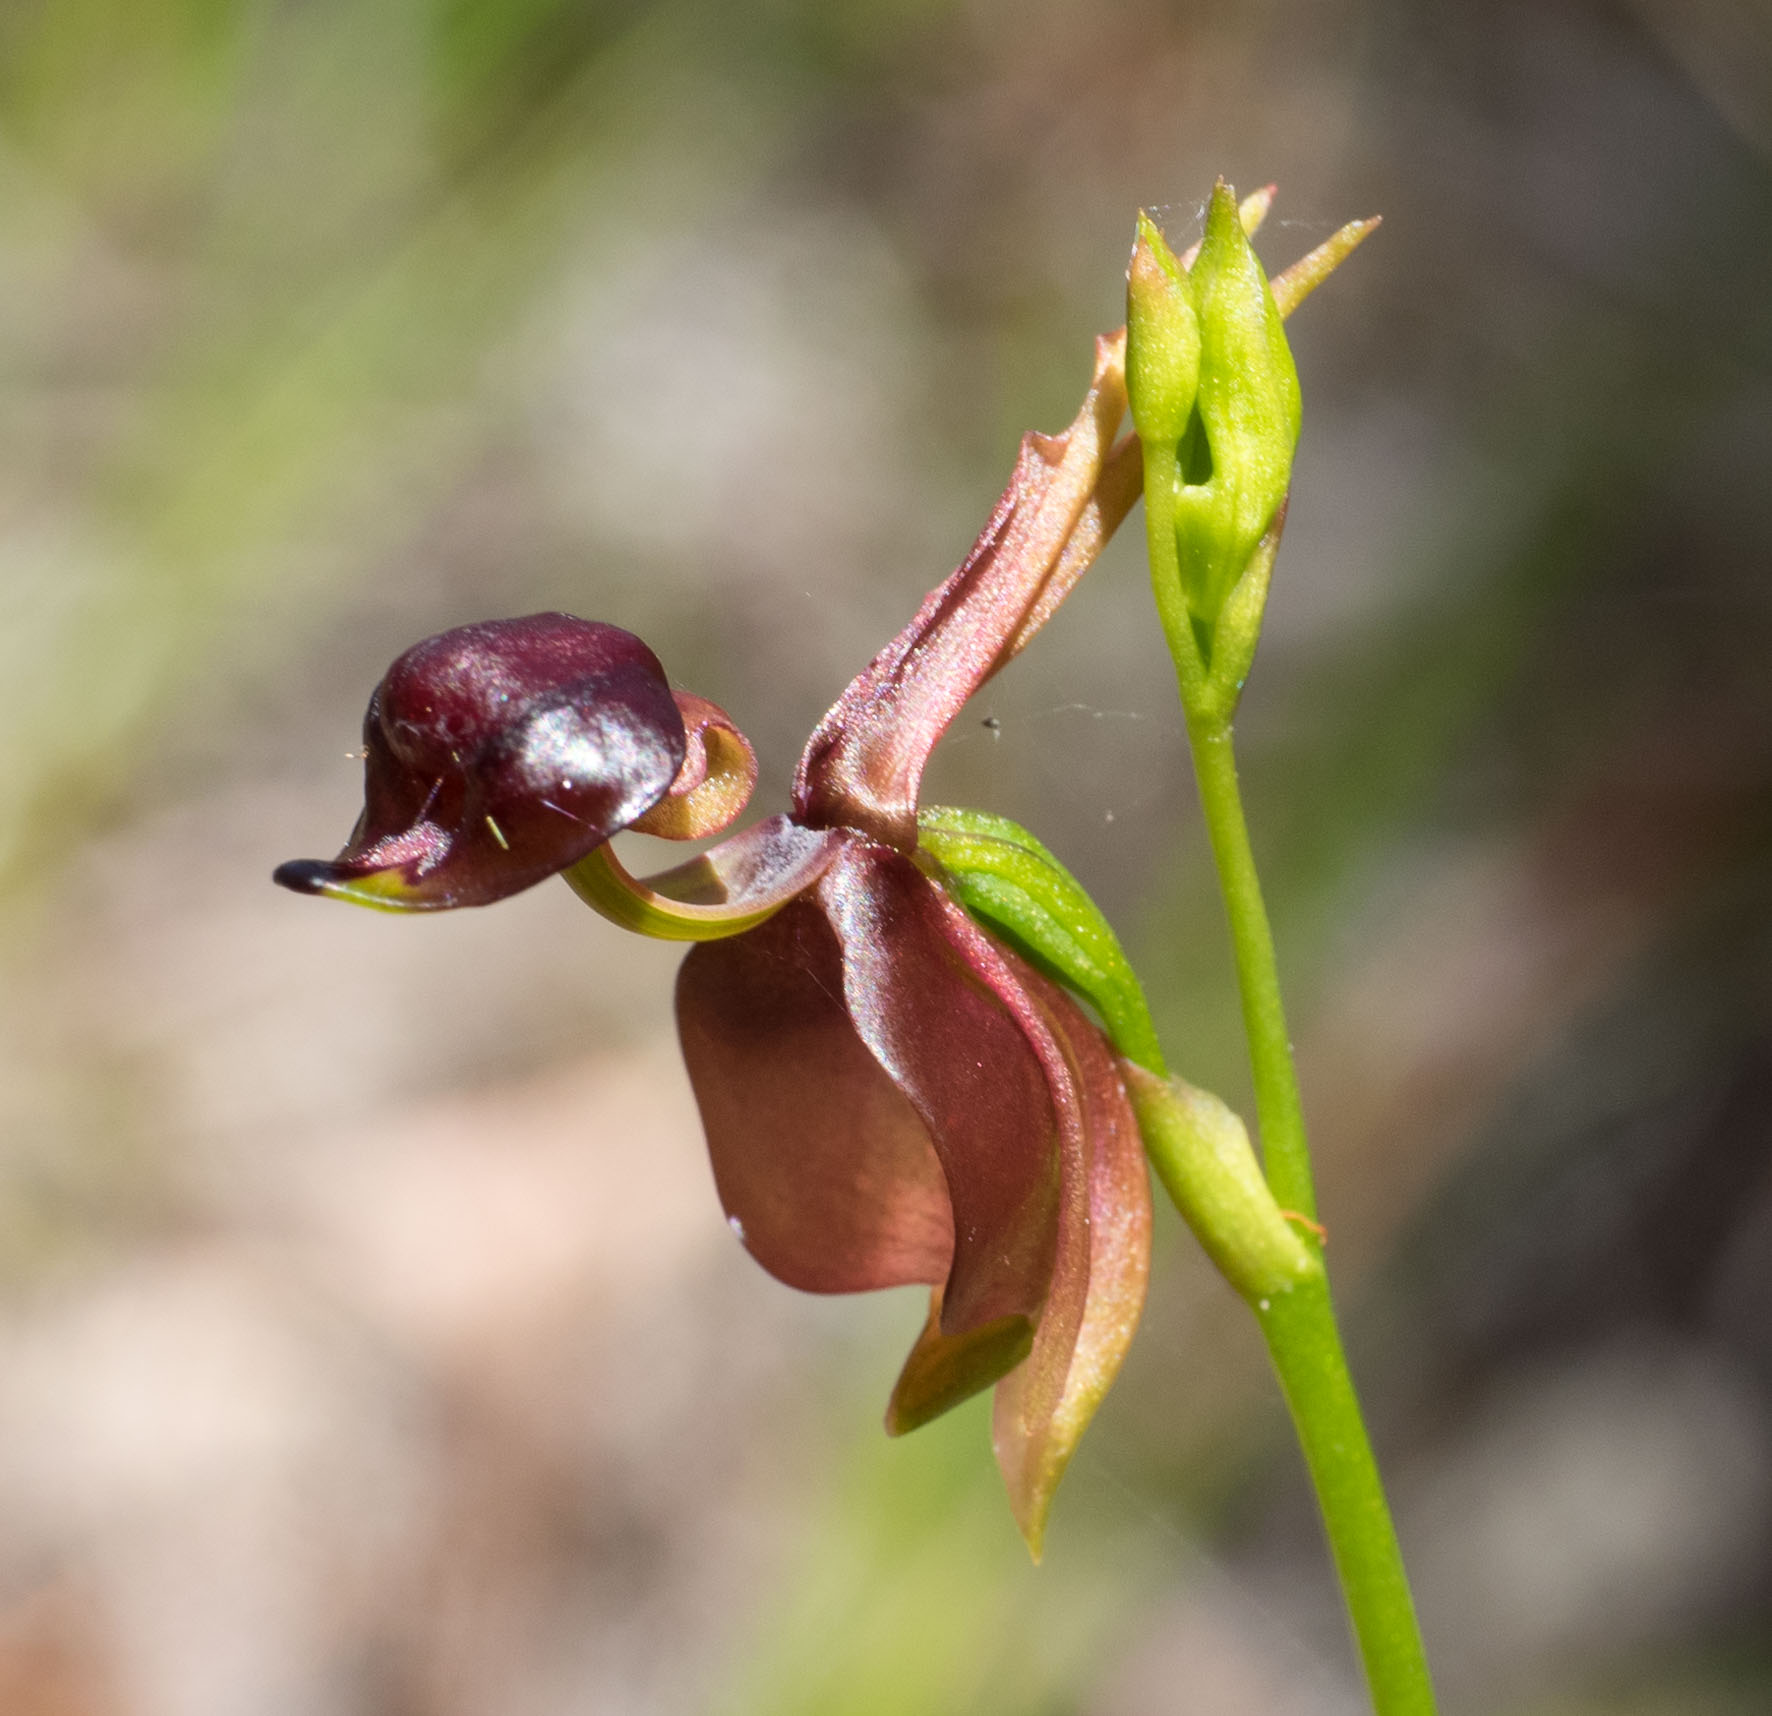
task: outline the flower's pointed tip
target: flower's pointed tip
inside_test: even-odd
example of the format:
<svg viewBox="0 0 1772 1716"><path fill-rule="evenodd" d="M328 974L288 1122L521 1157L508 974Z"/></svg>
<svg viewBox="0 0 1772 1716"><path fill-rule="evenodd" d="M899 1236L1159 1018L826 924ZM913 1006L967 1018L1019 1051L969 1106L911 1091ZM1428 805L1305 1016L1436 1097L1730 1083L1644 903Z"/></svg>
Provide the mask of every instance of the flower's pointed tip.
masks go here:
<svg viewBox="0 0 1772 1716"><path fill-rule="evenodd" d="M324 892L325 872L329 867L321 860L291 860L278 865L271 875L275 884L299 893L318 894Z"/></svg>
<svg viewBox="0 0 1772 1716"><path fill-rule="evenodd" d="M312 860L292 860L279 865L271 875L274 883L298 893L332 898L373 909L396 911L423 910L430 902L419 896L394 868L355 874L334 861Z"/></svg>
<svg viewBox="0 0 1772 1716"><path fill-rule="evenodd" d="M889 1401L884 1420L887 1436L898 1437L923 1426L999 1380L1029 1356L1035 1329L1028 1317L1010 1315L957 1335L943 1334L940 1327L940 1293L933 1295L928 1323L906 1362Z"/></svg>
<svg viewBox="0 0 1772 1716"><path fill-rule="evenodd" d="M1246 243L1252 229L1245 217L1234 188L1222 176L1216 180L1208 205L1201 247L1213 242L1216 234L1221 240L1234 234L1233 242L1240 240Z"/></svg>
<svg viewBox="0 0 1772 1716"><path fill-rule="evenodd" d="M1178 283L1185 272L1185 267L1172 250L1161 228L1147 210L1141 209L1137 216L1134 245L1128 265L1128 282L1135 294L1143 283L1149 286Z"/></svg>
<svg viewBox="0 0 1772 1716"><path fill-rule="evenodd" d="M1005 1470L1006 1489L1012 1517L1034 1565L1039 1565L1043 1559L1045 1538L1059 1474L1046 1472L1044 1481L1023 1469L1019 1482Z"/></svg>
<svg viewBox="0 0 1772 1716"><path fill-rule="evenodd" d="M1245 242L1254 235L1264 222L1277 192L1277 185L1270 183L1238 202L1234 188L1220 175L1207 204L1203 233L1179 257L1179 266L1185 272L1192 274L1203 247L1216 233L1221 243L1226 229L1239 229Z"/></svg>

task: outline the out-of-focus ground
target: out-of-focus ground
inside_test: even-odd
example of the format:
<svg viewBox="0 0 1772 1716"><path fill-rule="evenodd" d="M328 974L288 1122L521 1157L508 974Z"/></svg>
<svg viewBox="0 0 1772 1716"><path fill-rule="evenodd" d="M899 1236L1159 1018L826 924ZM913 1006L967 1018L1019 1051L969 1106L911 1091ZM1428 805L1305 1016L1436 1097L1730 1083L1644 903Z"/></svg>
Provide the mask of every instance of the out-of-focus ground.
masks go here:
<svg viewBox="0 0 1772 1716"><path fill-rule="evenodd" d="M1257 847L1270 869L1339 1285L1449 1714L1469 1716L1744 1716L1772 1703L1772 16L1748 0L1249 0L1243 4L429 0L17 0L0 11L0 1610L0 1707L8 1716L1343 1715L1361 1706L1311 1508L1247 1319L1166 1219L1141 1340L1061 1492L1044 1568L1029 1569L1000 1496L980 1407L890 1445L877 1419L921 1312L912 1297L815 1302L756 1271L722 1224L668 1026L673 950L622 937L553 884L489 911L402 922L277 892L272 864L335 849L356 813L360 708L386 662L416 637L468 620L556 606L629 625L758 742L772 807L813 719L969 543L1026 428L1061 426L1086 379L1089 335L1115 324L1133 210L1147 204L1185 241L1214 174L1282 189L1262 250L1277 267L1356 214L1387 225L1293 324L1308 408L1290 524L1243 728ZM1180 1066L1245 1102L1227 960L1134 525L1043 638L949 736L929 796L1013 814L1063 854L1124 929Z"/></svg>

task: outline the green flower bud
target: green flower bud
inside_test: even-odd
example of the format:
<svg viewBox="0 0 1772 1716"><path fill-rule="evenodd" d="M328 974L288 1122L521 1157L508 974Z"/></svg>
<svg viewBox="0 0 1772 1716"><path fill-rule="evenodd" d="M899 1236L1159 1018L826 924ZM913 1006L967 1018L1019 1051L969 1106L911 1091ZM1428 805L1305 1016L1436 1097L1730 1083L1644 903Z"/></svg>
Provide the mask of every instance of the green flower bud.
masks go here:
<svg viewBox="0 0 1772 1716"><path fill-rule="evenodd" d="M1179 445L1174 515L1181 577L1190 611L1210 627L1287 496L1300 420L1300 389L1278 307L1242 224L1234 194L1220 181L1212 197L1200 251L1189 277L1200 329L1199 381L1195 412Z"/></svg>
<svg viewBox="0 0 1772 1716"><path fill-rule="evenodd" d="M1141 212L1129 270L1126 375L1131 413L1135 429L1147 447L1179 444L1194 414L1201 359L1201 335L1188 274L1148 215Z"/></svg>

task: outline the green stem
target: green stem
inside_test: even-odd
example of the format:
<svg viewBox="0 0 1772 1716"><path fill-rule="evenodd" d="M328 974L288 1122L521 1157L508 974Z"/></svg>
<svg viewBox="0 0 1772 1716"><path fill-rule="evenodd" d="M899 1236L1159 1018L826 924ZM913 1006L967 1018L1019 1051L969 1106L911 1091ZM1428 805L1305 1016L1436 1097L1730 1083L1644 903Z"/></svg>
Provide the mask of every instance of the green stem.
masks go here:
<svg viewBox="0 0 1772 1716"><path fill-rule="evenodd" d="M1190 724L1197 783L1229 921L1254 1084L1259 1136L1268 1183L1282 1209L1314 1221L1316 1204L1301 1101L1279 984L1275 948L1242 807L1229 725L1203 730Z"/></svg>
<svg viewBox="0 0 1772 1716"><path fill-rule="evenodd" d="M1311 1476L1377 1716L1433 1716L1434 1696L1402 1558L1338 1331L1319 1244L1307 1241L1313 1267L1294 1287L1269 1294L1247 1294L1267 1342ZM1274 945L1240 796L1229 717L1236 695L1213 683L1211 630L1196 627L1184 590L1174 525L1175 451L1146 445L1144 495L1154 592L1175 666L1194 756L1197 783L1230 926L1252 1071L1266 1180L1277 1203L1287 1212L1314 1222L1315 1197L1302 1109L1281 994Z"/></svg>
<svg viewBox="0 0 1772 1716"><path fill-rule="evenodd" d="M1375 1710L1381 1716L1434 1716L1434 1694L1401 1553L1338 1333L1326 1275L1319 1272L1289 1292L1257 1303L1256 1309L1314 1485Z"/></svg>
<svg viewBox="0 0 1772 1716"><path fill-rule="evenodd" d="M1255 1301L1256 1310L1310 1471L1376 1712L1381 1716L1431 1716L1435 1701L1401 1554L1337 1327L1326 1275L1320 1269L1289 1292ZM1303 1114L1281 997L1274 945L1241 803L1229 724L1190 722L1198 786L1232 934L1268 1184L1281 1208L1310 1220L1316 1214Z"/></svg>

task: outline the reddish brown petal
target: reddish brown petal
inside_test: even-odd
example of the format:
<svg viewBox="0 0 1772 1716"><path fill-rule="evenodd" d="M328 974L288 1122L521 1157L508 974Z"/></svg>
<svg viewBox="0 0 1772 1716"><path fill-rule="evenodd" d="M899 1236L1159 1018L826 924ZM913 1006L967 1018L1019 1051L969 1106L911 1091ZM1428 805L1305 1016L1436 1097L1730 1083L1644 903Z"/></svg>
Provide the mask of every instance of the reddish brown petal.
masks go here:
<svg viewBox="0 0 1772 1716"><path fill-rule="evenodd" d="M1117 1373L1143 1307L1148 1272L1151 1220L1149 1186L1138 1130L1115 1060L1102 1037L1065 994L1023 967L1023 981L1043 1012L1068 1062L1070 1087L1080 1101L1082 1150L1064 1152L1067 1181L1061 1211L1051 1293L1027 1362L998 1385L993 1438L1014 1513L1037 1560L1053 1493L1083 1431Z"/></svg>
<svg viewBox="0 0 1772 1716"><path fill-rule="evenodd" d="M1077 520L1058 561L1021 626L992 669L993 675L1018 654L1047 622L1111 538L1142 493L1142 449L1136 436L1127 434L1114 447L1104 463L1091 496Z"/></svg>
<svg viewBox="0 0 1772 1716"><path fill-rule="evenodd" d="M955 1252L942 1303L942 1332L957 1336L1009 1317L1036 1317L1046 1299L1056 1242L1060 1120L1051 1081L1067 1077L1063 1058L997 945L909 859L887 848L856 840L826 870L815 896L835 929L843 951L843 993L857 1032L924 1122L946 1176L954 1217Z"/></svg>
<svg viewBox="0 0 1772 1716"><path fill-rule="evenodd" d="M1102 542L1131 500L1119 482L1109 505L1085 516L1124 408L1123 339L1098 341L1095 381L1075 421L1062 436L1025 436L1011 482L970 553L950 578L927 598L908 627L855 679L816 729L801 759L795 790L795 815L814 826L850 826L908 852L915 846L915 813L921 774L931 750L969 696L1029 634L1028 623L1057 568L1073 583L1088 560L1065 553L1081 521L1090 552Z"/></svg>
<svg viewBox="0 0 1772 1716"><path fill-rule="evenodd" d="M922 1123L858 1037L843 1004L844 980L837 940L818 907L798 901L739 938L696 945L683 964L677 987L677 1014L684 1056L703 1119L720 1199L742 1241L765 1268L788 1284L810 1292L847 1292L946 1279L954 1250L946 1179Z"/></svg>

